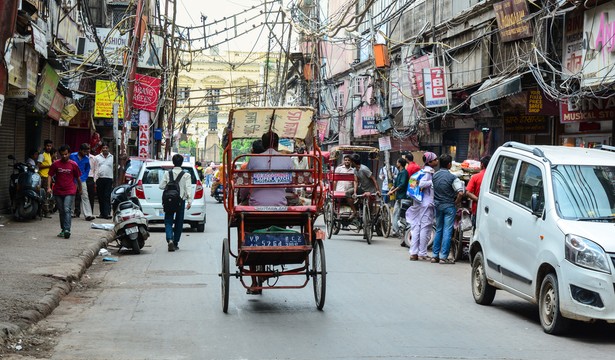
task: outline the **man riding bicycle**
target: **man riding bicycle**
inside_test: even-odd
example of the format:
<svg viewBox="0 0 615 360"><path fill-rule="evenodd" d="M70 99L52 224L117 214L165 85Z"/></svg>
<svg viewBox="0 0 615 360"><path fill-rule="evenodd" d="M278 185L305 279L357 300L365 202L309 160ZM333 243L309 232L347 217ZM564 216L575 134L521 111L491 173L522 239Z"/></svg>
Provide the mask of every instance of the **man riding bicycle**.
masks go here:
<svg viewBox="0 0 615 360"><path fill-rule="evenodd" d="M378 184L370 169L366 166L361 164L361 160L359 155L355 153L350 156L351 165L354 169L355 178L354 181L354 186L346 192L346 196L349 197L356 198L357 195L361 195L365 193L376 194L374 195L380 196L380 192L378 190ZM352 213L351 219L355 218L357 214L356 207L352 201L350 201ZM373 206L373 202L369 204Z"/></svg>

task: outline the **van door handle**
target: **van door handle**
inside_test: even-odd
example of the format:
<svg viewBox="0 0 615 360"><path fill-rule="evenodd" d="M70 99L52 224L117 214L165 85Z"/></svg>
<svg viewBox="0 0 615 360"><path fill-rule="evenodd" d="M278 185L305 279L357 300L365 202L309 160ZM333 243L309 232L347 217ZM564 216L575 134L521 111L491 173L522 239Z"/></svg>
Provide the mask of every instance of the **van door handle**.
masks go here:
<svg viewBox="0 0 615 360"><path fill-rule="evenodd" d="M487 206L485 206L484 210L486 211L484 212L488 214L489 210L489 207Z"/></svg>
<svg viewBox="0 0 615 360"><path fill-rule="evenodd" d="M511 219L510 217L506 219L505 221L510 227L512 224L512 217Z"/></svg>

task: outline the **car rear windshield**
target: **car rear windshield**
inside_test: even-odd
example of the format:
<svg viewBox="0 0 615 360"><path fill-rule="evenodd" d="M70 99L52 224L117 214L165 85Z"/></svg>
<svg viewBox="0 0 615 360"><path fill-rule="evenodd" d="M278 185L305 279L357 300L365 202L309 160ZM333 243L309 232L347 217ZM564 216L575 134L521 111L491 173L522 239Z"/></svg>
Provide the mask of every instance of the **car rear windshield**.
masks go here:
<svg viewBox="0 0 615 360"><path fill-rule="evenodd" d="M559 216L564 219L587 220L606 220L615 219L615 167L607 166L573 165L560 165L553 168L552 173L556 208Z"/></svg>
<svg viewBox="0 0 615 360"><path fill-rule="evenodd" d="M142 181L143 184L160 184L164 176L164 172L168 172L172 168L153 167L149 167L144 170ZM192 168L183 167L184 172L191 176L192 185L196 184L196 176Z"/></svg>
<svg viewBox="0 0 615 360"><path fill-rule="evenodd" d="M138 174L143 162L142 160L132 160L131 158L129 167L126 169L126 173L128 173L135 176Z"/></svg>

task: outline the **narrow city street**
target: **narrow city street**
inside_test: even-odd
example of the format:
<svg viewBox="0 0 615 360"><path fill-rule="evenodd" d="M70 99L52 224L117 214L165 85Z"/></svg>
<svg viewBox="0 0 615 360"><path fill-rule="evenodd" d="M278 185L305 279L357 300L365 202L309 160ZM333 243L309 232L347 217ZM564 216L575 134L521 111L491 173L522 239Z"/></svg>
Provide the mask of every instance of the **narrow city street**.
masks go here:
<svg viewBox="0 0 615 360"><path fill-rule="evenodd" d="M35 328L53 338L54 348L37 356L55 359L398 359L408 358L425 359L607 359L615 349L614 326L577 324L570 336L557 337L544 334L538 319L536 306L499 291L492 306L486 307L475 304L471 294L469 281L470 267L466 259L452 266L411 261L397 239L375 237L371 245L367 245L360 235L344 231L325 242L328 271L326 301L323 312L315 308L311 282L305 289L265 291L263 295L247 295L237 279L231 279L229 314L222 313L219 277L222 239L226 232L226 214L222 206L208 197L208 220L205 233L184 232L179 251L169 254L160 225L140 255L118 255L119 262L103 262L98 257L76 290L63 299L59 307Z"/></svg>

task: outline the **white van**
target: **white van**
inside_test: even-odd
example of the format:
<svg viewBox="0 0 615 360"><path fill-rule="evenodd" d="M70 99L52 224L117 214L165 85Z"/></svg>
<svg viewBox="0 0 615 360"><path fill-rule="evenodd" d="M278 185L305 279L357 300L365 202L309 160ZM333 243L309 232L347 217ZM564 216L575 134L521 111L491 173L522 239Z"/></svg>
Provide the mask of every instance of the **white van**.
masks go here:
<svg viewBox="0 0 615 360"><path fill-rule="evenodd" d="M555 334L564 332L573 320L589 321L600 320L615 322L615 154L615 148L604 146L600 149L592 149L555 146L538 146L509 142L496 150L486 171L481 187L477 211L477 226L470 248L472 271L472 293L477 304L488 305L493 301L497 289L502 289L538 305L540 321L546 333Z"/></svg>

